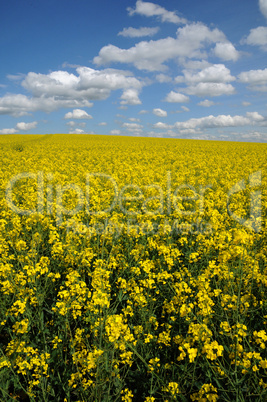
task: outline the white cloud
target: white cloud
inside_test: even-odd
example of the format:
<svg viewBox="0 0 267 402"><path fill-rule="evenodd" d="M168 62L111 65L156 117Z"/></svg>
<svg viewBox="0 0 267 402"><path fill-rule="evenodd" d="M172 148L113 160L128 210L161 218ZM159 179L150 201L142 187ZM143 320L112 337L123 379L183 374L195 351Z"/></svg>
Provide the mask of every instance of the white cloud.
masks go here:
<svg viewBox="0 0 267 402"><path fill-rule="evenodd" d="M21 131L26 131L36 128L36 127L38 123L35 121L30 123L20 122L16 124L16 129L20 131L23 130Z"/></svg>
<svg viewBox="0 0 267 402"><path fill-rule="evenodd" d="M121 133L121 131L116 129L112 130L110 132L111 135L120 135Z"/></svg>
<svg viewBox="0 0 267 402"><path fill-rule="evenodd" d="M181 109L185 111L185 112L189 112L191 110L189 108L185 106L181 106Z"/></svg>
<svg viewBox="0 0 267 402"><path fill-rule="evenodd" d="M124 91L131 88L140 90L144 84L133 76L132 72L113 69L96 70L85 67L78 67L76 70L78 75L71 74L65 71L55 71L46 75L32 72L28 73L21 85L30 92L32 97L20 94L7 94L0 99L0 114L10 114L17 117L29 114L31 112L40 111L51 112L61 108L79 108L90 107L94 104L88 100L103 100L110 96L111 91L120 90Z"/></svg>
<svg viewBox="0 0 267 402"><path fill-rule="evenodd" d="M92 103L85 99L75 100L77 99L59 99L55 97L50 97L46 98L45 96L37 97L27 97L26 95L18 94L8 94L0 98L0 114L9 114L13 116L18 117L29 114L30 112L34 112L42 110L49 113L56 110L60 108L87 107L92 106Z"/></svg>
<svg viewBox="0 0 267 402"><path fill-rule="evenodd" d="M243 43L250 45L253 45L260 46L262 50L267 51L267 27L265 27L261 26L250 30L250 34L245 38L240 42Z"/></svg>
<svg viewBox="0 0 267 402"><path fill-rule="evenodd" d="M249 132L245 134L235 133L232 134L240 137L239 138L249 139L250 140L254 138L259 139L266 139L266 134L258 132L259 131L251 131L253 132Z"/></svg>
<svg viewBox="0 0 267 402"><path fill-rule="evenodd" d="M228 60L237 61L240 56L240 54L231 43L219 42L220 43L216 43L216 45L214 49L214 54L218 57L225 61L230 61Z"/></svg>
<svg viewBox="0 0 267 402"><path fill-rule="evenodd" d="M246 83L259 85L267 83L267 68L263 69L265 70L257 69L259 70L251 70L244 72L240 73L238 77L240 81Z"/></svg>
<svg viewBox="0 0 267 402"><path fill-rule="evenodd" d="M253 121L257 122L261 122L265 120L265 118L257 112L247 112L246 115Z"/></svg>
<svg viewBox="0 0 267 402"><path fill-rule="evenodd" d="M201 82L196 85L189 86L183 90L188 94L197 96L202 97L203 97L207 96L212 97L224 95L231 95L235 93L235 89L231 84L207 82Z"/></svg>
<svg viewBox="0 0 267 402"><path fill-rule="evenodd" d="M167 129L171 127L171 126L165 123L161 122L157 122L157 123L153 125L153 128L158 129Z"/></svg>
<svg viewBox="0 0 267 402"><path fill-rule="evenodd" d="M144 2L141 0L137 0L135 9L128 7L127 10L128 11L130 16L137 14L142 15L148 17L156 16L160 18L162 22L169 22L177 24L184 23L186 23L186 19L182 18L181 18L174 12L168 11L164 8L156 4L149 2Z"/></svg>
<svg viewBox="0 0 267 402"><path fill-rule="evenodd" d="M140 119L138 118L129 118L129 121L134 122L140 122Z"/></svg>
<svg viewBox="0 0 267 402"><path fill-rule="evenodd" d="M107 126L107 123L106 122L102 122L97 125L101 126Z"/></svg>
<svg viewBox="0 0 267 402"><path fill-rule="evenodd" d="M161 73L161 74L156 75L156 80L161 83L167 83L172 81L172 78L169 76L165 74Z"/></svg>
<svg viewBox="0 0 267 402"><path fill-rule="evenodd" d="M139 95L138 91L139 90L131 88L133 89L129 89L125 90L121 96L121 104L124 105L138 105L142 104L141 100L140 100L138 95Z"/></svg>
<svg viewBox="0 0 267 402"><path fill-rule="evenodd" d="M232 81L236 80L235 79L235 77L231 76L230 70L227 68L222 64L214 64L203 69L199 72L195 74L194 75L191 71L185 70L183 70L184 74L184 81L187 83L193 84L201 82L224 83ZM181 82L181 78L179 77L177 82Z"/></svg>
<svg viewBox="0 0 267 402"><path fill-rule="evenodd" d="M86 127L86 123L84 122L82 122L78 123L74 121L71 121L65 124L68 125L70 127L76 127L74 126L84 127L82 128Z"/></svg>
<svg viewBox="0 0 267 402"><path fill-rule="evenodd" d="M141 88L142 86L141 82L136 79L131 72L127 71L112 69L96 70L91 68L85 67L78 67L77 70L80 80L78 85L77 90L86 91L93 88L96 92L107 91L127 88L132 87Z"/></svg>
<svg viewBox="0 0 267 402"><path fill-rule="evenodd" d="M187 60L183 62L183 64L186 69L195 70L201 70L210 66L211 66L211 62L210 64L207 60Z"/></svg>
<svg viewBox="0 0 267 402"><path fill-rule="evenodd" d="M179 42L182 42L184 48L189 47L190 51L202 48L206 44L210 44L220 42L225 43L223 42L228 42L223 32L216 28L213 30L209 29L206 25L200 22L188 24L184 27L178 28L177 33L177 38Z"/></svg>
<svg viewBox="0 0 267 402"><path fill-rule="evenodd" d="M0 130L0 134L14 134L18 132L15 128L10 128L12 129L4 128L6 129L2 129Z"/></svg>
<svg viewBox="0 0 267 402"><path fill-rule="evenodd" d="M198 134L200 131L196 129L183 129L179 130L179 133L183 135L191 135ZM204 138L198 137L192 137L195 139L202 139ZM205 136L205 139L207 139L207 136Z"/></svg>
<svg viewBox="0 0 267 402"><path fill-rule="evenodd" d="M139 114L146 114L150 112L147 110L142 110L137 113Z"/></svg>
<svg viewBox="0 0 267 402"><path fill-rule="evenodd" d="M65 71L55 71L47 75L33 72L29 72L26 77L22 83L22 86L33 94L33 96L38 97L45 95L47 97L60 96L64 96L64 98L69 98L73 95L73 91L78 85L79 81L79 77L76 76Z"/></svg>
<svg viewBox="0 0 267 402"><path fill-rule="evenodd" d="M204 68L200 71L196 73L192 72L192 70L183 70L184 76L179 76L175 78L175 83L185 83L189 86L180 90L190 95L203 96L207 96L211 97L215 96L228 95L235 93L235 89L232 85L227 83L236 79L236 78L232 76L229 69L222 64L214 64Z"/></svg>
<svg viewBox="0 0 267 402"><path fill-rule="evenodd" d="M152 71L159 71L167 68L162 63L171 58L175 57L175 53L178 53L176 48L175 50L176 40L169 37L169 38L146 42L146 41L140 42L133 47L128 49L122 49L112 45L104 46L100 51L98 56L94 58L94 62L99 65L115 62L126 63L133 63L137 69Z"/></svg>
<svg viewBox="0 0 267 402"><path fill-rule="evenodd" d="M176 92L172 91L169 93L168 93L165 99L166 102L173 103L184 103L189 102L189 97L181 93Z"/></svg>
<svg viewBox="0 0 267 402"><path fill-rule="evenodd" d="M241 72L238 76L239 81L248 84L250 89L252 90L261 91L267 91L267 68L263 69L265 70L257 69L259 70L251 70L243 72Z"/></svg>
<svg viewBox="0 0 267 402"><path fill-rule="evenodd" d="M249 125L253 125L256 123L262 122L266 119L256 112L247 112L246 116L242 116L236 115L237 116L226 115L222 115L214 116L212 115L200 118L192 118L187 121L183 122L175 122L174 127L180 130L181 129L210 128L231 127L235 127Z"/></svg>
<svg viewBox="0 0 267 402"><path fill-rule="evenodd" d="M155 108L154 110L153 108L153 114L157 115L155 116L163 117L167 117L167 112L159 108Z"/></svg>
<svg viewBox="0 0 267 402"><path fill-rule="evenodd" d="M65 114L64 119L92 119L92 116L88 114L88 113L83 110L79 109L75 109L71 112L69 112Z"/></svg>
<svg viewBox="0 0 267 402"><path fill-rule="evenodd" d="M84 134L85 133L84 130L76 128L75 130L71 131L69 131L69 134Z"/></svg>
<svg viewBox="0 0 267 402"><path fill-rule="evenodd" d="M133 37L131 38L137 37L152 36L156 34L159 30L159 27L151 27L153 28L147 27L142 27L137 29L137 28L130 27L128 28L124 28L120 33L119 31L118 35L126 37Z"/></svg>
<svg viewBox="0 0 267 402"><path fill-rule="evenodd" d="M244 101L243 100L242 105L246 107L251 105L251 103L246 101Z"/></svg>
<svg viewBox="0 0 267 402"><path fill-rule="evenodd" d="M207 99L198 103L199 106L208 107L210 107L214 105L215 103L212 101Z"/></svg>
<svg viewBox="0 0 267 402"><path fill-rule="evenodd" d="M133 77L131 72L124 71L113 69L96 70L88 67L78 67L76 70L78 75L71 74L65 71L55 71L47 75L29 72L22 85L36 97L44 96L49 97L57 96L63 97L63 99L77 99L98 100L105 99L110 95L110 91L132 87L141 89L142 85L140 81Z"/></svg>
<svg viewBox="0 0 267 402"><path fill-rule="evenodd" d="M23 79L24 77L25 79L25 74L19 73L17 74L8 74L7 77L9 80L14 81L19 81Z"/></svg>
<svg viewBox="0 0 267 402"><path fill-rule="evenodd" d="M267 20L267 0L259 0L259 6L262 13L265 17Z"/></svg>
<svg viewBox="0 0 267 402"><path fill-rule="evenodd" d="M160 129L176 129L182 134L195 133L201 129L217 128L234 127L242 127L248 125L264 125L266 119L261 115L257 112L247 112L245 116L235 115L236 116L226 115L221 115L215 116L211 115L199 118L192 118L186 121L182 122L177 122L173 125L170 125L160 122L157 123L152 127Z"/></svg>
<svg viewBox="0 0 267 402"><path fill-rule="evenodd" d="M126 128L129 131L133 132L138 131L142 131L143 125L136 123L131 123L125 122L127 123L123 123L122 127Z"/></svg>
<svg viewBox="0 0 267 402"><path fill-rule="evenodd" d="M216 28L212 30L202 23L196 22L177 29L177 38L168 37L163 39L138 42L135 46L128 49L122 49L111 44L103 47L100 51L98 56L94 58L94 62L99 65L115 62L126 63L133 63L136 68L151 71L161 71L166 69L165 62L172 59L185 58L192 58L207 57L206 53L202 51L204 47L217 42L225 42L229 44L223 32Z"/></svg>
<svg viewBox="0 0 267 402"><path fill-rule="evenodd" d="M71 127L74 127L77 123L74 121L69 121L71 122L67 122L66 124Z"/></svg>
<svg viewBox="0 0 267 402"><path fill-rule="evenodd" d="M184 83L185 81L185 77L183 76L176 76L174 80L176 84L177 83Z"/></svg>

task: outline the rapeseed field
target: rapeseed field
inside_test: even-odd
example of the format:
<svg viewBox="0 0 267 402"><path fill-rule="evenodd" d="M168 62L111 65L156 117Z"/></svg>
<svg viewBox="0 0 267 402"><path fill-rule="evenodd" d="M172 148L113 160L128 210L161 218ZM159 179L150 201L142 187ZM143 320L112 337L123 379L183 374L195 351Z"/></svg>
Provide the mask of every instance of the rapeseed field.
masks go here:
<svg viewBox="0 0 267 402"><path fill-rule="evenodd" d="M267 236L266 219L267 197L267 144L85 135L11 135L0 137L0 401L88 402L129 401L143 402L170 401L267 401Z"/></svg>

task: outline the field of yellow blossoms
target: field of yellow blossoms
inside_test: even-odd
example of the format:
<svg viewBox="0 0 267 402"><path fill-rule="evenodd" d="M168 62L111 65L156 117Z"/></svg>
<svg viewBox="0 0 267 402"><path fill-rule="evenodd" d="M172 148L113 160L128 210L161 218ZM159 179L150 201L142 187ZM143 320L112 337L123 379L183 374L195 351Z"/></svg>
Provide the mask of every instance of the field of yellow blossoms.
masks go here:
<svg viewBox="0 0 267 402"><path fill-rule="evenodd" d="M82 402L225 401L267 401L267 229L266 225L267 193L267 144L84 135L0 135L1 162L0 167L0 401Z"/></svg>

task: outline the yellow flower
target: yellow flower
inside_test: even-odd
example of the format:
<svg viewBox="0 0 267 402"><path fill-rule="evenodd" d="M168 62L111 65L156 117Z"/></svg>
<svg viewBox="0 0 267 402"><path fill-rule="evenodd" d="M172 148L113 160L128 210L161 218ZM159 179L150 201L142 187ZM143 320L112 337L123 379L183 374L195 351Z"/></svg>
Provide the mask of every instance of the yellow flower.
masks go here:
<svg viewBox="0 0 267 402"><path fill-rule="evenodd" d="M164 388L164 391L169 393L173 396L179 394L179 387L177 383L175 382L169 382L168 386Z"/></svg>
<svg viewBox="0 0 267 402"><path fill-rule="evenodd" d="M208 401L212 402L216 402L219 397L217 394L217 389L211 384L204 384L201 388L199 392L192 395L190 397L192 401L197 401L204 402Z"/></svg>
<svg viewBox="0 0 267 402"><path fill-rule="evenodd" d="M121 391L121 400L126 402L130 402L132 401L133 395L132 391L127 388L125 388L125 389Z"/></svg>
<svg viewBox="0 0 267 402"><path fill-rule="evenodd" d="M57 348L59 343L63 341L57 336L52 340L53 348L54 349L56 349Z"/></svg>
<svg viewBox="0 0 267 402"><path fill-rule="evenodd" d="M17 321L13 326L13 330L18 334L23 334L27 332L29 323L29 319L25 319L21 321Z"/></svg>
<svg viewBox="0 0 267 402"><path fill-rule="evenodd" d="M206 353L207 358L211 360L215 360L217 357L222 356L224 348L221 344L220 346L217 341L212 341L214 342L209 342L205 343L203 349L202 348L202 353Z"/></svg>

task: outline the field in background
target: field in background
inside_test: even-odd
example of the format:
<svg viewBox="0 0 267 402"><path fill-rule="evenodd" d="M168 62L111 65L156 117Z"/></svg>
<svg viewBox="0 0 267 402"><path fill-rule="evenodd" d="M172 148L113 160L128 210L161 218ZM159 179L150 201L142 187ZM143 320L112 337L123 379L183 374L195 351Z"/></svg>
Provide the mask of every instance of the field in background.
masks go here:
<svg viewBox="0 0 267 402"><path fill-rule="evenodd" d="M13 135L0 137L0 399L4 401L56 401L60 402L115 401L267 401L267 354L265 345L267 338L267 233L266 229L267 187L267 144L81 135Z"/></svg>

